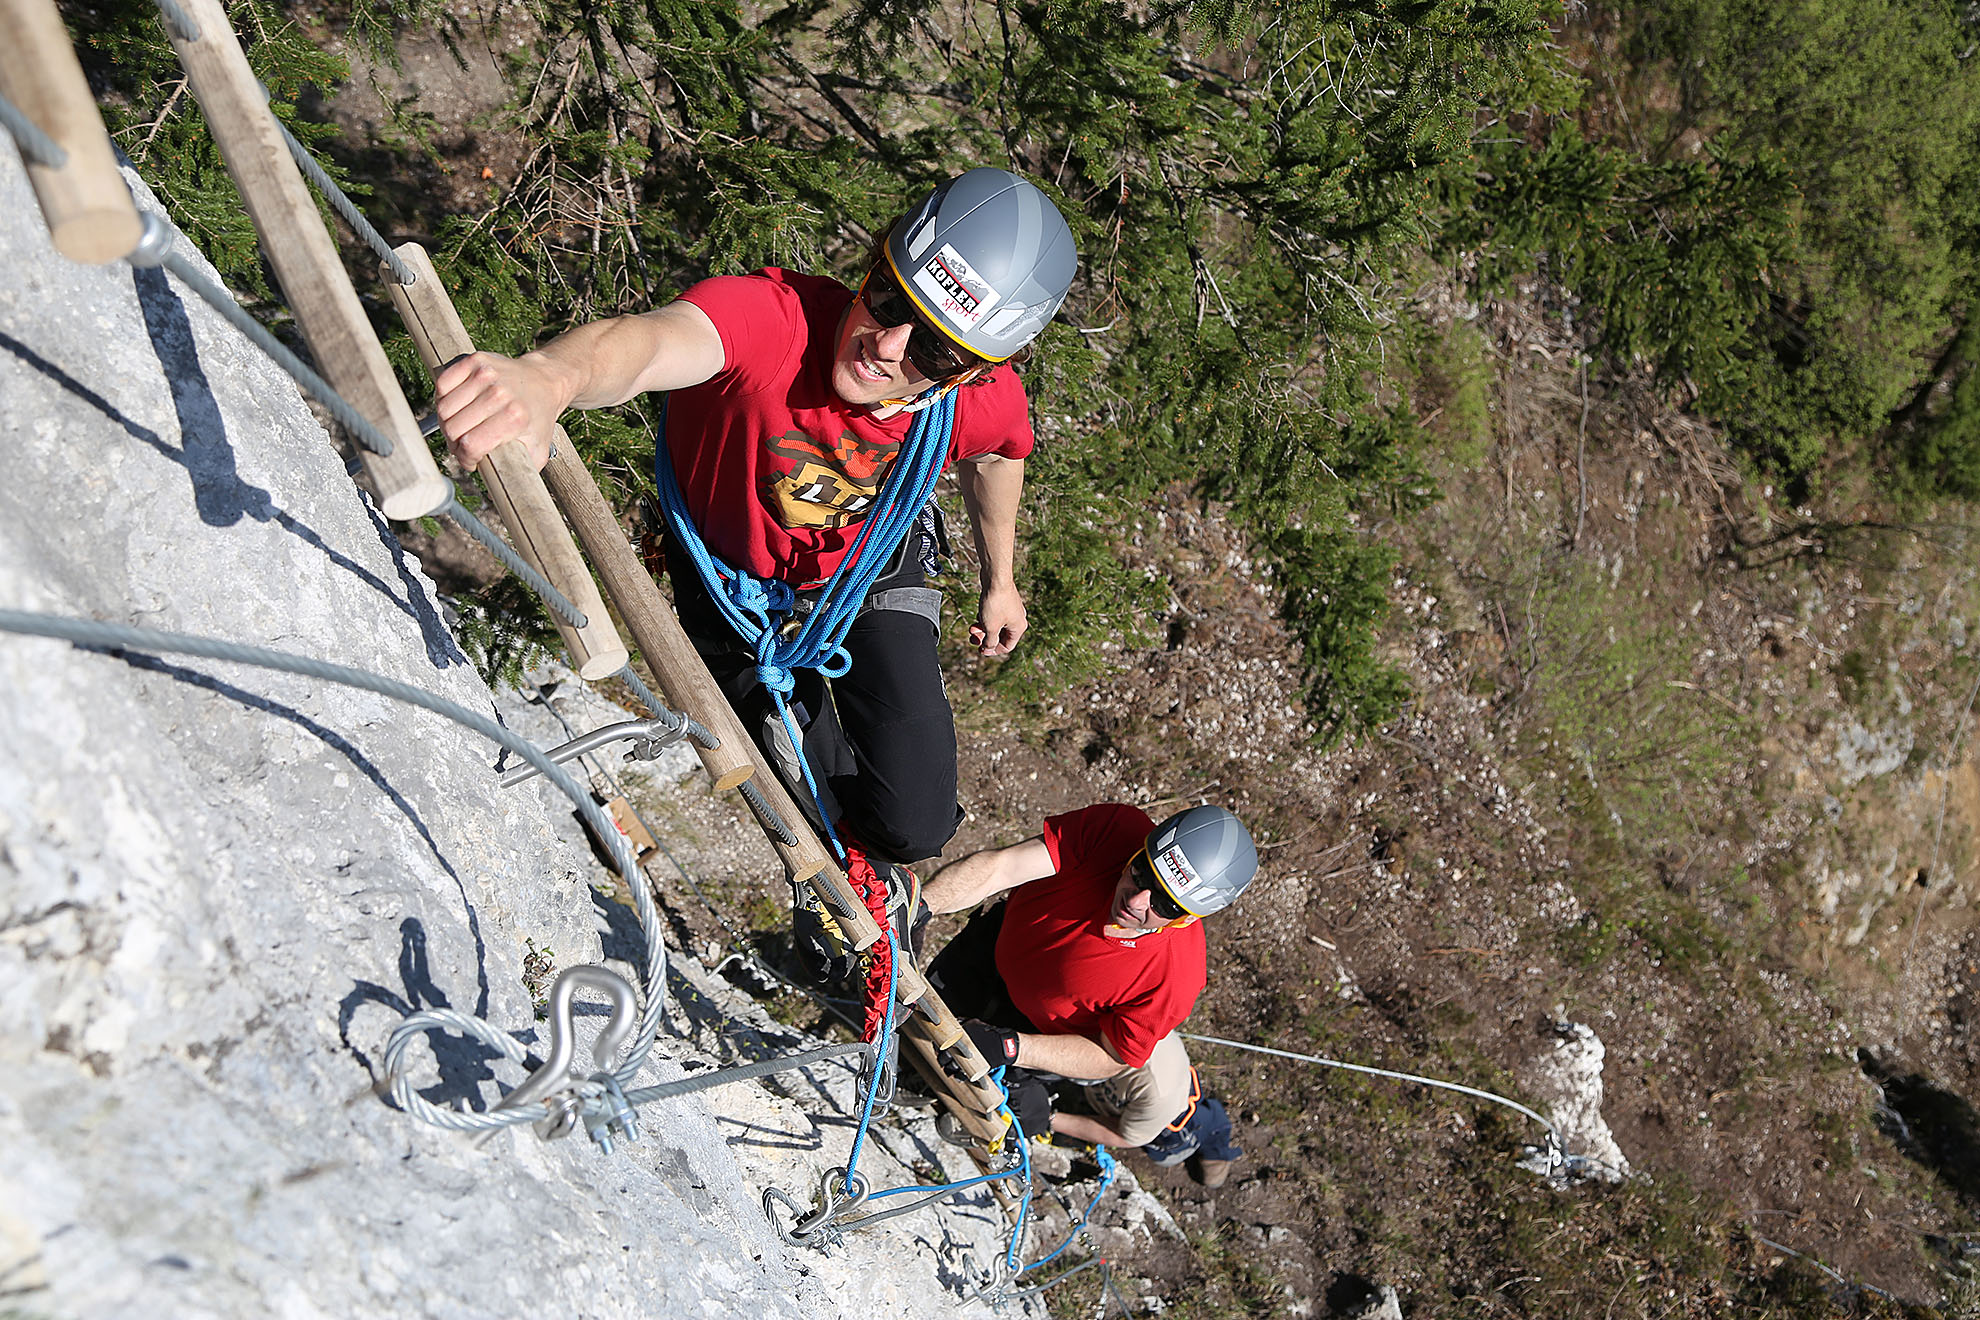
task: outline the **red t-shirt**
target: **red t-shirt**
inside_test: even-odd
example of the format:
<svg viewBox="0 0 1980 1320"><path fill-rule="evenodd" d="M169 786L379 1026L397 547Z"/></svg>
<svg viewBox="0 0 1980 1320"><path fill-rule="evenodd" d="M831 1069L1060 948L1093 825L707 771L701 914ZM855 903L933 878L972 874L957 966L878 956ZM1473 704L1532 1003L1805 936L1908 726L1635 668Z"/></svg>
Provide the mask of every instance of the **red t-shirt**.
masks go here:
<svg viewBox="0 0 1980 1320"><path fill-rule="evenodd" d="M996 965L1015 1006L1044 1034L1104 1035L1124 1062L1137 1068L1147 1062L1157 1042L1187 1018L1206 983L1206 944L1200 924L1158 931L1132 941L1114 940L1104 934L1120 873L1154 825L1140 809L1121 804L1099 804L1047 819L1042 836L1057 872L1012 890L996 950Z"/></svg>
<svg viewBox="0 0 1980 1320"><path fill-rule="evenodd" d="M824 579L851 547L912 422L905 412L880 421L838 399L830 384L840 319L854 295L835 280L769 268L756 275L712 278L698 283L681 296L708 315L721 335L725 366L712 380L668 394L665 444L692 518L708 546L726 562L761 576L802 584ZM983 385L959 389L948 462L994 453L1014 460L1029 455L1034 443L1027 399L1014 370L1004 365Z"/></svg>

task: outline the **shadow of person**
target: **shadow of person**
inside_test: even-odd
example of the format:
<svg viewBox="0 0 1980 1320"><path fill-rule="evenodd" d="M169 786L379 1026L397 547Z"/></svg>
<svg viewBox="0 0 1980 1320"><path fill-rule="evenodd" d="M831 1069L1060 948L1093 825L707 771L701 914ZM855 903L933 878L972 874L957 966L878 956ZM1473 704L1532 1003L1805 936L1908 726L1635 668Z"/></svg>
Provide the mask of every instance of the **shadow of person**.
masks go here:
<svg viewBox="0 0 1980 1320"><path fill-rule="evenodd" d="M351 1054L381 1085L389 1079L380 1077L369 1056L351 1037L352 1023L365 1004L376 1004L391 1009L400 1019L428 1008L451 1008L447 995L432 979L426 933L419 919L408 917L400 923L401 944L397 965L402 992L359 979L339 1002L338 1027L340 1037ZM417 1092L435 1106L450 1107L459 1103L478 1113L488 1108L483 1083L499 1082L491 1064L504 1056L478 1040L433 1027L424 1034L440 1079ZM535 1042L535 1032L515 1033L528 1044ZM540 1060L531 1059L530 1067L540 1066Z"/></svg>
<svg viewBox="0 0 1980 1320"><path fill-rule="evenodd" d="M136 269L133 280L146 328L172 396L180 431L178 446L123 413L109 400L18 339L0 331L0 352L5 352L160 455L186 469L194 505L203 523L216 528L232 527L244 517L280 526L389 601L417 625L429 662L439 669L469 663L411 568L402 546L367 500L363 504L399 578L399 589L325 542L315 530L275 504L269 492L241 479L222 412L200 361L182 301L159 269Z"/></svg>

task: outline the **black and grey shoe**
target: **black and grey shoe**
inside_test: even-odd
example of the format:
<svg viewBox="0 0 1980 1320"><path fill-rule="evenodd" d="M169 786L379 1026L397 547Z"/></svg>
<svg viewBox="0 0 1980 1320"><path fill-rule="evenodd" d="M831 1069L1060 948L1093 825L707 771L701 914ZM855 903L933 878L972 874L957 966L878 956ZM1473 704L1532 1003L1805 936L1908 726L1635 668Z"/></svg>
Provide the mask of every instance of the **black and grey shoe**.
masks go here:
<svg viewBox="0 0 1980 1320"><path fill-rule="evenodd" d="M785 788L787 793L815 831L822 836L825 832L823 817L811 787L806 784L801 754L791 738L784 720L773 710L764 715L761 721L759 743L771 768ZM805 712L801 706L792 706L792 717L802 730L805 723Z"/></svg>

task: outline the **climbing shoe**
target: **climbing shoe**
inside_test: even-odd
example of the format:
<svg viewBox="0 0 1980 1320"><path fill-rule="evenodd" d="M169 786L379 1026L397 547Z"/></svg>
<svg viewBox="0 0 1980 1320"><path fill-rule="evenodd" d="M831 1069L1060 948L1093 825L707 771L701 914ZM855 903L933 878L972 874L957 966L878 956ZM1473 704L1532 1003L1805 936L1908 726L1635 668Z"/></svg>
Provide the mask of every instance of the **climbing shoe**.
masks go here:
<svg viewBox="0 0 1980 1320"><path fill-rule="evenodd" d="M774 710L762 716L758 741L771 768L782 783L790 797L812 826L821 836L825 833L823 817L811 787L806 784L801 756L790 735L784 721ZM790 712L801 730L806 722L804 707L795 704Z"/></svg>
<svg viewBox="0 0 1980 1320"><path fill-rule="evenodd" d="M896 948L904 952L912 963L918 967L921 961L921 948L932 913L920 895L920 881L910 867L871 858L876 872L887 885L886 908L894 935Z"/></svg>

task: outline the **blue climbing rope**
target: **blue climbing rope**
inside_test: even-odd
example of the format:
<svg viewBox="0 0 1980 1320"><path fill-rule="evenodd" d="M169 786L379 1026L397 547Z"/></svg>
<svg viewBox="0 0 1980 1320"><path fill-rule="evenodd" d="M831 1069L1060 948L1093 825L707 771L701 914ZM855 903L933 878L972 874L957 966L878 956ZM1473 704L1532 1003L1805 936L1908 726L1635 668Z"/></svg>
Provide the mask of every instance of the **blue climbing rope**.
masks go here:
<svg viewBox="0 0 1980 1320"><path fill-rule="evenodd" d="M1006 1100L997 1111L1006 1118L1010 1125L1007 1135L1017 1143L1023 1187L1016 1214L1016 1218L1005 1256L1005 1263L1015 1276L1020 1270L1018 1263L1022 1240L1027 1223L1033 1188L1028 1136L1009 1106L1007 1089ZM1002 1088L1004 1067L1000 1066L988 1075Z"/></svg>
<svg viewBox="0 0 1980 1320"><path fill-rule="evenodd" d="M1019 1275L1040 1268L1059 1256L1069 1247L1086 1225L1093 1211L1118 1172L1118 1164L1104 1145L1096 1145L1094 1149L1101 1175L1100 1184L1093 1196L1063 1242L1053 1250L1030 1264L1015 1272Z"/></svg>
<svg viewBox="0 0 1980 1320"><path fill-rule="evenodd" d="M947 457L953 429L955 405L953 389L914 415L907 437L854 544L827 579L821 597L792 636L783 637L783 624L796 606L796 592L788 582L762 578L727 564L710 551L689 513L668 453L664 402L655 457L655 479L670 532L691 559L712 601L756 656L756 671L795 749L807 789L818 804L827 837L842 864L846 853L823 805L803 747L803 736L789 712L787 698L794 687L793 669L812 668L831 679L846 673L852 663L842 644L871 587L904 540L931 495Z"/></svg>

